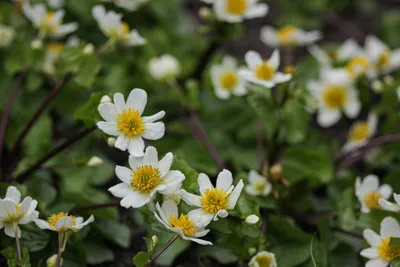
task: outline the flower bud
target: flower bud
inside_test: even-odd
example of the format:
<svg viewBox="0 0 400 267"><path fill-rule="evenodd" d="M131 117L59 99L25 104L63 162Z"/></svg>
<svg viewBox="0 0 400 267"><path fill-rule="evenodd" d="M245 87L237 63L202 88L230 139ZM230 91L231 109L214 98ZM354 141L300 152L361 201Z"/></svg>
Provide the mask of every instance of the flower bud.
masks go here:
<svg viewBox="0 0 400 267"><path fill-rule="evenodd" d="M206 7L201 7L203 8L200 8L199 12L199 16L203 19L207 19L211 17L212 13L210 8Z"/></svg>
<svg viewBox="0 0 400 267"><path fill-rule="evenodd" d="M151 76L156 80L165 80L174 79L181 74L181 67L180 63L176 58L171 55L167 54L165 54L158 58L153 58L149 61L148 66L148 70Z"/></svg>
<svg viewBox="0 0 400 267"><path fill-rule="evenodd" d="M105 95L101 98L100 103L102 104L108 102L112 102L112 99L107 95Z"/></svg>
<svg viewBox="0 0 400 267"><path fill-rule="evenodd" d="M373 91L378 93L382 91L383 87L383 85L381 81L379 80L375 80L373 81L372 82L371 86L373 90Z"/></svg>
<svg viewBox="0 0 400 267"><path fill-rule="evenodd" d="M394 81L394 80L393 76L389 75L387 75L383 77L383 80L385 84L389 85L393 85Z"/></svg>
<svg viewBox="0 0 400 267"><path fill-rule="evenodd" d="M109 137L107 140L107 142L108 146L112 147L116 147L115 146L116 139L112 137Z"/></svg>
<svg viewBox="0 0 400 267"><path fill-rule="evenodd" d="M152 237L153 247L154 247L158 244L159 240L158 236L157 235L153 235Z"/></svg>
<svg viewBox="0 0 400 267"><path fill-rule="evenodd" d="M102 159L96 156L92 156L94 157L91 157L87 163L87 166L90 167L94 167L102 165L104 163Z"/></svg>
<svg viewBox="0 0 400 267"><path fill-rule="evenodd" d="M31 44L31 48L34 49L41 49L43 46L43 42L41 41L42 40L36 39L32 41Z"/></svg>
<svg viewBox="0 0 400 267"><path fill-rule="evenodd" d="M270 174L271 172L271 177L274 182L279 182L281 180L282 176L282 167L281 163L276 163L271 167Z"/></svg>
<svg viewBox="0 0 400 267"><path fill-rule="evenodd" d="M177 204L179 204L181 200L183 192L181 191L183 190L179 190L175 192L175 193L167 195L163 195L163 199L164 201L168 200L172 200L173 201Z"/></svg>
<svg viewBox="0 0 400 267"><path fill-rule="evenodd" d="M259 217L257 215L253 214L252 214L248 216L247 216L245 220L246 223L251 225L255 224L259 221Z"/></svg>
<svg viewBox="0 0 400 267"><path fill-rule="evenodd" d="M54 255L48 258L46 263L47 265L47 267L56 267L57 255L58 254L54 254ZM63 264L63 260L61 257L61 265Z"/></svg>
<svg viewBox="0 0 400 267"><path fill-rule="evenodd" d="M90 55L94 53L95 48L93 44L90 43L86 45L83 50L83 53L87 55Z"/></svg>
<svg viewBox="0 0 400 267"><path fill-rule="evenodd" d="M249 255L252 256L257 252L257 249L253 247L250 247L248 250Z"/></svg>

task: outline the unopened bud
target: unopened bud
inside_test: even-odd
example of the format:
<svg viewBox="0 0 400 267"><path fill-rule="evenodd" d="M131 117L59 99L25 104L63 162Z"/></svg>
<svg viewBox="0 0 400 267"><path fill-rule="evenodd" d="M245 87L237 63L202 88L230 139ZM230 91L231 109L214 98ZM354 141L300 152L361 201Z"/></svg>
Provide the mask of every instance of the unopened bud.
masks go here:
<svg viewBox="0 0 400 267"><path fill-rule="evenodd" d="M282 176L282 167L281 163L277 163L272 166L270 171L272 180L275 182L277 182L281 180Z"/></svg>
<svg viewBox="0 0 400 267"><path fill-rule="evenodd" d="M49 257L46 263L47 265L47 267L56 267L57 255L57 254L52 255L54 256ZM63 264L63 260L61 257L61 265Z"/></svg>
<svg viewBox="0 0 400 267"><path fill-rule="evenodd" d="M248 250L249 255L252 256L255 254L256 254L257 250L256 248L252 247L251 246Z"/></svg>
<svg viewBox="0 0 400 267"><path fill-rule="evenodd" d="M100 103L102 104L108 102L112 102L112 99L107 95L105 95L101 98Z"/></svg>
<svg viewBox="0 0 400 267"><path fill-rule="evenodd" d="M259 217L257 215L253 214L252 214L248 216L247 216L245 220L246 223L251 225L255 224L259 221Z"/></svg>
<svg viewBox="0 0 400 267"><path fill-rule="evenodd" d="M212 13L210 8L206 7L202 7L201 9L200 7L199 14L202 19L206 19L210 18L210 17Z"/></svg>
<svg viewBox="0 0 400 267"><path fill-rule="evenodd" d="M87 166L90 167L94 167L102 165L104 163L102 159L96 156L92 156L94 157L91 157L87 163Z"/></svg>
<svg viewBox="0 0 400 267"><path fill-rule="evenodd" d="M153 235L152 237L153 247L154 247L158 244L159 240L158 236L157 235Z"/></svg>
<svg viewBox="0 0 400 267"><path fill-rule="evenodd" d="M373 90L378 93L379 92L381 92L383 88L383 85L381 81L379 80L374 80L371 85Z"/></svg>
<svg viewBox="0 0 400 267"><path fill-rule="evenodd" d="M164 201L168 200L172 200L173 201L177 204L179 204L182 198L183 192L182 190L179 190L175 192L175 193L167 195L163 195L163 199Z"/></svg>
<svg viewBox="0 0 400 267"><path fill-rule="evenodd" d="M83 53L87 55L90 55L94 53L95 48L93 44L90 43L86 45L83 50Z"/></svg>
<svg viewBox="0 0 400 267"><path fill-rule="evenodd" d="M43 42L41 41L42 40L36 39L32 41L31 44L31 48L34 49L41 49L43 46Z"/></svg>
<svg viewBox="0 0 400 267"><path fill-rule="evenodd" d="M109 137L107 140L107 142L108 146L112 147L116 147L115 146L116 139L112 137Z"/></svg>

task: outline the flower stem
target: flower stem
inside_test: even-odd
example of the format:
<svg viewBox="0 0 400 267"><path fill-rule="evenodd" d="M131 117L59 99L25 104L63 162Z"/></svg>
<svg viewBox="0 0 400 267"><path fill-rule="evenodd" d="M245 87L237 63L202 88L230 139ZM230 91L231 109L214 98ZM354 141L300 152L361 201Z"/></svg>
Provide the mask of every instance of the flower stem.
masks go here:
<svg viewBox="0 0 400 267"><path fill-rule="evenodd" d="M178 237L178 234L175 234L162 249L150 258L145 265L145 267L149 266L164 252L167 248L173 244Z"/></svg>
<svg viewBox="0 0 400 267"><path fill-rule="evenodd" d="M63 248L65 236L65 233L59 233L59 239L58 250L56 262L56 267L60 267L61 265L61 263Z"/></svg>
<svg viewBox="0 0 400 267"><path fill-rule="evenodd" d="M13 224L15 237L16 241L17 251L18 259L21 260L22 260L21 249L19 240L17 227L18 227L16 223L14 222Z"/></svg>
<svg viewBox="0 0 400 267"><path fill-rule="evenodd" d="M111 38L107 41L107 42L102 45L99 50L94 53L98 56L99 55L100 55L106 51L114 44L116 40Z"/></svg>

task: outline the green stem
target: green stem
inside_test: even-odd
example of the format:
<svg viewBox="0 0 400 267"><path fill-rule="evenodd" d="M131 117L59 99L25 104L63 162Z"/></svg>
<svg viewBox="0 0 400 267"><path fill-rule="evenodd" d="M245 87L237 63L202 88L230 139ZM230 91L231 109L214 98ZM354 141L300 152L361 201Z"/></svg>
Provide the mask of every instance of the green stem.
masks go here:
<svg viewBox="0 0 400 267"><path fill-rule="evenodd" d="M60 232L59 235L58 250L56 262L56 267L61 267L62 254L63 250L63 246L65 237L65 233Z"/></svg>
<svg viewBox="0 0 400 267"><path fill-rule="evenodd" d="M145 265L145 267L147 267L151 265L167 248L173 244L178 237L178 234L175 234L162 249L149 259Z"/></svg>
<svg viewBox="0 0 400 267"><path fill-rule="evenodd" d="M16 241L17 251L18 259L21 260L22 260L21 250L18 234L18 229L17 231L18 227L17 225L14 221L13 223L14 231Z"/></svg>
<svg viewBox="0 0 400 267"><path fill-rule="evenodd" d="M116 41L115 39L111 38L107 41L107 42L102 45L102 46L99 50L95 52L96 55L100 55L109 49Z"/></svg>

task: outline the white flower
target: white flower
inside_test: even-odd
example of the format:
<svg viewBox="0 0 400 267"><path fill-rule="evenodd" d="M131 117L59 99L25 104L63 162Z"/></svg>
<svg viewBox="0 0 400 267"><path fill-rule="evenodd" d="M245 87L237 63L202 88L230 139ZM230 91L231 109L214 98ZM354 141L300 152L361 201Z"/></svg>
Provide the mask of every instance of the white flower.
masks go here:
<svg viewBox="0 0 400 267"><path fill-rule="evenodd" d="M118 137L115 143L115 147L123 151L127 149L132 156L144 156L143 152L145 146L143 138L150 140L157 140L163 137L165 130L165 125L161 122L154 122L164 117L165 112L161 111L151 116L141 116L144 110L147 102L147 93L141 89L133 89L128 96L126 103L124 97L121 93L114 94L114 103L104 103L99 105L98 110L100 114L105 121L98 122L97 125L102 131L109 135Z"/></svg>
<svg viewBox="0 0 400 267"><path fill-rule="evenodd" d="M249 195L256 196L265 196L269 195L272 189L272 187L268 180L263 176L258 173L254 170L250 170L248 178L249 180L249 184L245 186L245 190Z"/></svg>
<svg viewBox="0 0 400 267"><path fill-rule="evenodd" d="M263 60L261 56L258 52L252 51L248 51L245 55L245 61L248 68L242 68L239 73L246 81L264 86L268 88L272 88L277 84L287 82L292 78L292 74L284 74L280 72L277 72L280 64L280 55L278 50L275 50L271 56L268 60Z"/></svg>
<svg viewBox="0 0 400 267"><path fill-rule="evenodd" d="M374 36L367 36L365 43L365 47L366 53L368 57L369 63L369 68L367 72L367 76L371 79L376 78L379 74L391 72L396 68L400 67L400 49L392 50L385 44L376 37Z"/></svg>
<svg viewBox="0 0 400 267"><path fill-rule="evenodd" d="M262 17L266 15L269 9L267 4L263 3L258 3L258 0L219 0L214 2L214 11L218 19L224 21L231 23L236 23L241 22L245 19L252 19L258 17Z"/></svg>
<svg viewBox="0 0 400 267"><path fill-rule="evenodd" d="M238 74L237 62L233 57L225 56L221 65L216 65L212 66L211 71L211 76L215 94L218 98L222 99L226 99L230 98L231 94L238 96L242 96L247 93L246 84L245 80Z"/></svg>
<svg viewBox="0 0 400 267"><path fill-rule="evenodd" d="M15 32L13 28L5 25L4 24L0 24L0 47L6 47L10 46L14 38Z"/></svg>
<svg viewBox="0 0 400 267"><path fill-rule="evenodd" d="M65 4L65 0L48 0L48 3L51 8L56 9L60 8Z"/></svg>
<svg viewBox="0 0 400 267"><path fill-rule="evenodd" d="M31 48L34 49L39 49L43 48L43 42L41 40L37 39L36 39L32 41L31 44Z"/></svg>
<svg viewBox="0 0 400 267"><path fill-rule="evenodd" d="M179 204L182 198L183 194L183 193L182 189L180 189L175 192L171 194L164 194L163 197L163 201L170 200L174 201L177 204Z"/></svg>
<svg viewBox="0 0 400 267"><path fill-rule="evenodd" d="M317 100L319 107L317 118L317 123L323 127L330 127L340 120L342 110L350 118L354 118L359 114L361 107L357 91L353 86L352 80L344 69L323 69L321 72L321 76L319 81L312 80L308 83L307 88L313 97Z"/></svg>
<svg viewBox="0 0 400 267"><path fill-rule="evenodd" d="M291 25L286 26L281 28L282 29L277 30L271 26L264 26L261 30L260 39L267 45L272 47L287 46L302 46L309 45L321 39L322 35L320 31L316 31L316 30L308 32L302 29L295 27Z"/></svg>
<svg viewBox="0 0 400 267"><path fill-rule="evenodd" d="M129 11L136 11L140 6L149 1L150 0L101 0L104 2L112 2L117 6L125 9Z"/></svg>
<svg viewBox="0 0 400 267"><path fill-rule="evenodd" d="M211 242L200 239L198 238L204 236L210 231L209 229L205 230L204 227L200 226L196 220L196 218L193 218L190 214L186 215L182 214L179 215L177 204L174 201L168 200L163 202L162 206L160 207L159 203L156 204L156 208L158 212L158 215L155 211L155 217L169 230L179 235L183 239L192 241L202 245L212 245Z"/></svg>
<svg viewBox="0 0 400 267"><path fill-rule="evenodd" d="M389 211L398 212L400 211L400 194L393 193L393 196L396 203L394 203L390 202L383 198L379 199L379 203L382 208Z"/></svg>
<svg viewBox="0 0 400 267"><path fill-rule="evenodd" d="M33 7L29 4L23 4L23 11L25 15L33 24L36 28L40 30L43 35L48 35L52 37L59 38L64 36L70 33L75 31L78 27L77 23L73 23L61 24L65 13L64 10L59 10L55 12L51 12L46 9L45 5L41 4L37 4Z"/></svg>
<svg viewBox="0 0 400 267"><path fill-rule="evenodd" d="M385 267L389 265L392 260L400 255L400 249L395 247L390 246L390 241L392 237L396 238L400 238L400 226L397 220L392 217L387 217L382 220L380 227L380 235L369 229L364 230L363 234L364 238L368 243L371 247L361 251L360 255L369 259L366 265L368 267Z"/></svg>
<svg viewBox="0 0 400 267"><path fill-rule="evenodd" d="M364 213L368 213L372 209L380 209L379 199L388 199L392 193L392 187L386 184L379 186L379 180L377 176L373 174L366 176L362 182L361 181L360 177L357 177L355 184L355 194L359 200L361 204L361 211Z"/></svg>
<svg viewBox="0 0 400 267"><path fill-rule="evenodd" d="M205 226L209 224L212 220L216 221L219 217L224 218L228 216L227 210L233 210L244 186L241 179L235 188L232 184L233 179L231 172L225 169L220 172L217 178L216 187L213 186L207 174L201 173L198 178L199 189L201 196L194 195L184 190L182 200L187 204L191 206L195 206L200 208L190 211L188 215L197 220L199 224Z"/></svg>
<svg viewBox="0 0 400 267"><path fill-rule="evenodd" d="M46 73L50 75L54 75L56 71L56 63L61 53L65 47L64 44L60 43L53 43L46 45L46 51L43 64L43 71Z"/></svg>
<svg viewBox="0 0 400 267"><path fill-rule="evenodd" d="M92 14L99 26L102 31L106 36L123 44L129 46L138 46L143 45L147 42L140 35L137 30L130 30L129 26L126 22L121 22L122 15L117 13L113 11L106 11L104 6L98 5L92 8Z"/></svg>
<svg viewBox="0 0 400 267"><path fill-rule="evenodd" d="M253 214L252 214L248 216L247 216L245 220L246 223L251 225L256 224L259 220L260 219L257 215Z"/></svg>
<svg viewBox="0 0 400 267"><path fill-rule="evenodd" d="M64 233L70 230L75 231L75 232L80 230L81 229L85 226L94 221L94 217L95 216L91 215L88 220L84 221L85 220L81 217L76 217L72 215L68 215L68 213L60 212L61 213L53 214L49 217L47 221L40 219L36 219L35 222L37 226L41 229L45 229Z"/></svg>
<svg viewBox="0 0 400 267"><path fill-rule="evenodd" d="M173 79L180 75L181 69L181 67L179 61L173 56L168 54L164 54L158 58L151 58L148 64L148 70L150 74L154 79L159 80L164 80Z"/></svg>
<svg viewBox="0 0 400 267"><path fill-rule="evenodd" d="M368 115L368 120L364 121L358 121L354 123L350 129L347 139L347 141L343 149L347 150L350 149L361 146L367 143L367 142L376 132L378 121L377 115L372 113Z"/></svg>
<svg viewBox="0 0 400 267"><path fill-rule="evenodd" d="M276 259L274 254L266 251L262 251L253 256L249 263L249 267L277 267Z"/></svg>
<svg viewBox="0 0 400 267"><path fill-rule="evenodd" d="M9 186L7 190L6 195L4 199L0 199L0 228L1 230L4 226L5 234L11 237L15 237L15 230L16 230L18 239L21 237L21 231L18 225L28 224L38 217L39 213L35 210L37 206L37 201L32 199L31 197L25 197L21 203L21 194L17 188L13 186ZM14 230L14 225L16 229Z"/></svg>
<svg viewBox="0 0 400 267"><path fill-rule="evenodd" d="M86 165L89 167L94 167L102 165L104 163L102 159L96 156L94 156L90 158Z"/></svg>
<svg viewBox="0 0 400 267"><path fill-rule="evenodd" d="M172 153L167 153L164 158L159 161L158 158L158 153L156 149L151 146L147 148L143 157L135 157L131 155L129 157L129 162L130 168L120 166L116 166L115 171L117 176L122 182L108 189L116 197L122 198L121 202L121 206L127 208L131 207L136 208L140 207L148 203L157 192L168 195L172 194L179 190L185 177L180 171L170 170L171 165L173 161L173 157Z"/></svg>

